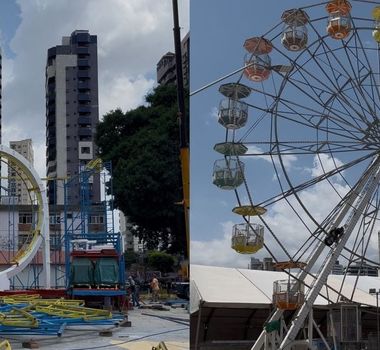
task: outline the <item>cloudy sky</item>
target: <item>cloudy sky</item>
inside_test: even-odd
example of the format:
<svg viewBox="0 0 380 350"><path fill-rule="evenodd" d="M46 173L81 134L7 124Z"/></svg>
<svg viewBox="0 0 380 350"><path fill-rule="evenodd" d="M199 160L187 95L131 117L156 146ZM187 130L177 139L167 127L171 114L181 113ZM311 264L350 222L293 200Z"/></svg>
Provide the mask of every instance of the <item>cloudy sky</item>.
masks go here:
<svg viewBox="0 0 380 350"><path fill-rule="evenodd" d="M99 94L99 106L100 116L111 110L119 107L125 110L134 108L142 103L146 94L155 84L155 74L156 64L162 55L174 48L173 35L172 0L106 0L6 0L0 2L0 39L3 57L2 66L2 130L3 144L8 145L10 140L18 140L32 137L35 154L35 167L41 176L45 176L45 71L47 48L61 44L61 36L69 36L75 29L88 29L90 33L98 36ZM182 37L189 31L189 0L179 0L180 21Z"/></svg>
<svg viewBox="0 0 380 350"><path fill-rule="evenodd" d="M262 258L270 255L264 248L255 255L241 255L231 249L232 225L244 222L242 218L232 213L232 208L238 205L234 191L221 190L212 184L213 162L224 157L213 150L214 144L225 141L226 131L218 122L218 104L223 97L217 90L222 83L239 81L255 90L245 101L250 104L248 121L245 127L236 131L235 139L244 142L268 142L271 138L271 115L263 112L273 101L270 96L276 96L280 90L281 99L292 101L292 109L282 102L278 105L291 117L280 119L276 129L280 140L310 141L334 139L334 135L327 135L294 122L294 114L312 113L307 108L315 109L315 115L311 117L323 121L325 111L302 91L307 89L305 75L316 88L310 95L318 95L317 100L334 94L335 80L357 75L362 73L342 71L351 65L349 60L354 60L354 68L365 72L368 67L361 68L362 62L372 67L374 72L378 72L377 60L374 49L376 45L371 36L371 11L379 2L352 1L352 16L368 19L360 36L367 48L368 60L360 58L356 60L354 51L348 57L341 47L341 41L329 38L326 33L327 15L324 6L315 1L293 0L284 1L270 0L259 2L244 0L234 2L227 0L191 0L192 47L191 52L191 91L194 92L243 66L246 52L242 45L247 38L263 35L272 42L274 48L270 54L272 65L289 65L294 60L303 65L304 77L294 71L294 86L288 83L282 91L283 76L272 72L270 78L262 83L255 83L237 73L191 96L191 262L196 264L238 267L247 267L251 256ZM270 228L289 252L294 253L303 244L315 227L311 218L321 222L340 199L361 176L367 163L351 167L326 181L322 181L299 193L302 203L311 214L310 218L293 196L266 207L268 211L262 218L268 226L264 231L265 241L280 261L287 258L269 232ZM337 153L333 152L320 155L294 155L283 157L283 169L279 164L279 160L268 156L240 157L245 165L246 184L254 203L259 203L289 187L286 176L294 186L363 156L366 152L351 152ZM313 25L308 25L309 40L312 50L302 54L285 50L280 40L284 25L281 21L281 14L286 10L308 5L315 5L307 9ZM378 261L377 238L375 233L371 238L367 256ZM352 134L348 127L339 125L338 142L349 140ZM344 112L346 106L334 102L331 108L349 120L354 111ZM242 205L250 202L244 183L237 189ZM338 57L326 56L321 47L336 50ZM318 53L319 67L311 56L314 49ZM249 151L262 151L259 144L251 145ZM356 89L351 87L344 92L349 96ZM251 218L252 222L260 223L259 218ZM379 112L378 96L376 96L377 112ZM355 101L356 105L360 108L361 102ZM362 130L359 134L368 126L361 125ZM320 40L326 44L318 46Z"/></svg>

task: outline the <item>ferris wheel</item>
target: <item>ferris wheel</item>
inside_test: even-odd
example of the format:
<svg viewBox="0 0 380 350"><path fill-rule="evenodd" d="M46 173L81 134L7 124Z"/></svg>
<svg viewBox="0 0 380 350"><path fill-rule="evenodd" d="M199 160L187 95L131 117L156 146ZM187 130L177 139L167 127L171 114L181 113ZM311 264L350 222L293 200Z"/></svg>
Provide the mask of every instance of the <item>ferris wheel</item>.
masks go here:
<svg viewBox="0 0 380 350"><path fill-rule="evenodd" d="M371 241L376 240L380 225L379 217L380 199L380 157L379 153L380 137L380 3L365 1L332 0L285 11L279 14L280 22L264 34L247 38L244 42L244 66L235 80L221 85L218 91L224 96L219 106L218 122L225 130L225 139L213 148L221 157L214 162L213 183L221 189L235 192L237 203L232 212L242 217L242 223L233 226L231 247L241 254L253 254L264 248L276 262L278 268L288 273L288 279L274 282L273 301L276 308L269 322L278 321L285 310L294 310L294 316L282 334L265 343L265 330L259 337L252 349L289 349L309 315L313 304L322 288L331 288L326 281L338 258L348 267L355 265L361 267L366 263L379 267L378 260L371 251ZM273 177L259 182L259 161L271 164ZM269 197L255 198L259 186L266 186ZM336 297L330 302L338 302L345 278L341 287L334 290Z"/></svg>

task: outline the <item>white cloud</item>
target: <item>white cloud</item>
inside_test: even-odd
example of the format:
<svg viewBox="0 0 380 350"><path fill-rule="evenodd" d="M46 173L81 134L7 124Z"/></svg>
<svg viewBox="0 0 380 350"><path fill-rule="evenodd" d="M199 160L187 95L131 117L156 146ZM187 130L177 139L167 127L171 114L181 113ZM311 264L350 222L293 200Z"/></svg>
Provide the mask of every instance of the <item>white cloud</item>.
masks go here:
<svg viewBox="0 0 380 350"><path fill-rule="evenodd" d="M133 108L143 102L145 96L152 88L154 84L156 65L161 56L168 51L173 51L172 1L168 0L161 1L149 0L91 0L19 0L21 23L9 45L16 56L12 59L3 57L3 97L2 102L3 143L13 140L31 138L39 154L45 142L45 70L47 49L61 43L62 36L69 36L75 29L87 29L98 38L99 109L100 116L110 110L119 107L125 110ZM180 1L180 13L181 35L185 35L189 28L189 0ZM45 170L40 167L40 175L45 176Z"/></svg>
<svg viewBox="0 0 380 350"><path fill-rule="evenodd" d="M116 77L113 80L107 81L99 87L99 95L100 115L102 116L106 113L117 108L120 108L125 111L135 108L145 102L144 98L147 92L153 88L155 81L151 79L147 79L143 76L139 75L134 81L125 76Z"/></svg>
<svg viewBox="0 0 380 350"><path fill-rule="evenodd" d="M278 156L262 155L261 154L265 153L265 150L257 146L253 145L248 145L248 149L247 154L252 154L256 155L254 157L250 157L250 159L261 159L266 161L272 164L273 162L277 165L279 166L281 165L280 160ZM281 159L286 170L290 170L295 162L296 162L298 158L294 155L290 154L288 155L283 155L282 154Z"/></svg>
<svg viewBox="0 0 380 350"><path fill-rule="evenodd" d="M314 156L313 167L311 170L310 168L312 176L315 177L322 175L340 167L344 165L338 158L333 158L330 156L326 154L322 154Z"/></svg>

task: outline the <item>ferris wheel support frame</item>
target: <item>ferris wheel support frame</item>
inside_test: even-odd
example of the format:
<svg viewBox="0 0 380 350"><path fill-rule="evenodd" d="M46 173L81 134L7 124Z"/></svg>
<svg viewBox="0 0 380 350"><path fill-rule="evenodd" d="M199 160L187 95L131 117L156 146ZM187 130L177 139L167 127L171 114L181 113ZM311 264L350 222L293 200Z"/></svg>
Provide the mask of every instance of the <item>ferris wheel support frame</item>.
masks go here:
<svg viewBox="0 0 380 350"><path fill-rule="evenodd" d="M290 344L294 341L305 321L307 316L311 317L311 311L315 300L323 286L324 286L336 260L343 249L356 225L365 207L370 201L372 195L376 187L380 182L380 155L372 164L356 185L351 191L345 204L338 213L337 217L328 227L337 227L342 221L351 208L351 212L345 225L346 229L344 234L334 249L319 275L316 279L304 303L298 310L294 317L291 325L285 335L278 350L287 349ZM298 278L302 283L321 254L326 247L325 243L322 240L315 252L310 258L306 267L301 272ZM264 328L251 350L260 350L265 346L267 333ZM269 320L270 322L278 320L282 317L284 311L277 308ZM355 207L355 200L358 199L357 207ZM308 322L312 322L311 318Z"/></svg>
<svg viewBox="0 0 380 350"><path fill-rule="evenodd" d="M345 206L351 208L351 213L345 225L346 229L341 239L337 244L328 261L324 266L313 286L306 298L304 303L296 314L290 327L280 346L279 350L286 349L290 343L294 341L313 305L315 300L326 281L336 261L348 240L366 206L370 201L373 194L380 181L380 159L379 156L367 171L371 177L367 180L365 175L359 183L364 185L363 193L357 198L359 202L357 208L353 205L357 195L357 191L353 191L350 196L350 199Z"/></svg>
<svg viewBox="0 0 380 350"><path fill-rule="evenodd" d="M50 288L51 284L50 279L50 245L49 222L49 210L47 200L46 189L42 181L30 162L17 152L3 145L0 145L0 156L4 156L13 162L24 172L36 194L38 208L36 228L33 231L33 238L29 245L22 250L18 252L14 258L10 267L0 272L0 290L4 290L9 289L10 285L9 279L22 271L30 263L43 243L42 257L43 261L43 268L42 275L45 282L45 288Z"/></svg>

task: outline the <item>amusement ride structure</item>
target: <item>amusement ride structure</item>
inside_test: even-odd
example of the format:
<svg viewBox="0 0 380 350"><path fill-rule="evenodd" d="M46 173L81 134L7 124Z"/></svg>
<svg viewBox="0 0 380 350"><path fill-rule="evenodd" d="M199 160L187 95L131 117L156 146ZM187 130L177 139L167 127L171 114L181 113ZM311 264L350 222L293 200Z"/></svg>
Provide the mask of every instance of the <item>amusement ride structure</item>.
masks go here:
<svg viewBox="0 0 380 350"><path fill-rule="evenodd" d="M224 97L219 106L218 121L225 130L225 140L215 145L214 150L223 156L214 163L213 182L220 189L234 191L238 204L232 211L243 218L243 222L233 227L231 248L242 254L252 254L264 248L273 257L278 270L285 271L289 278L274 282L273 291L274 310L251 350L292 349L299 343L312 349L313 328L321 336L327 349L331 349L313 318L313 304L324 289L323 297L330 303L351 302L355 293L355 287L351 292L351 300L342 300L342 291L345 287L345 275L339 288L328 286L327 278L339 257L347 265L370 263L379 267L376 254L371 249L371 240L376 239L380 227L378 218L380 202L380 157L379 152L380 130L380 65L379 54L380 32L380 6L368 1L333 0L284 11L278 24L261 36L248 37L243 46L246 51L243 68L227 76L239 75L236 81L222 84L218 90ZM275 180L266 185L259 177L259 169L248 165L242 158L253 158L271 163ZM269 198L261 201L254 197L256 182L268 188ZM284 211L291 233L284 234L285 226L275 222L280 210ZM226 78L226 76L192 93L199 92ZM312 195L319 196L318 203L311 200Z"/></svg>
<svg viewBox="0 0 380 350"><path fill-rule="evenodd" d="M30 227L29 232L22 245L18 246L16 243L16 237L11 237L8 241L8 254L2 253L4 259L7 254L9 258L7 262L9 267L0 272L0 290L7 290L10 286L10 279L22 271L33 259L42 244L43 260L43 273L46 288L50 288L50 259L49 212L45 187L31 164L22 156L17 152L0 144L0 150L1 162L10 168L17 169L17 178L22 180L27 187L30 197L32 206L35 212L33 223Z"/></svg>
<svg viewBox="0 0 380 350"><path fill-rule="evenodd" d="M75 296L103 298L106 303L112 303L111 298L117 298L119 304L125 296L124 242L120 233L115 231L112 186L112 169L110 163L104 163L98 158L81 167L78 175L65 179L46 179L54 182L54 187L62 186L64 193L64 204L47 204L46 188L31 164L20 153L0 145L1 169L9 175L1 177L2 194L1 198L0 253L0 291L15 289L29 290L33 289L51 296ZM93 203L91 187L96 177L101 185L102 201ZM28 203L21 204L13 189L25 186L29 198ZM72 189L76 189L80 198L80 205L71 205L69 194Z"/></svg>

